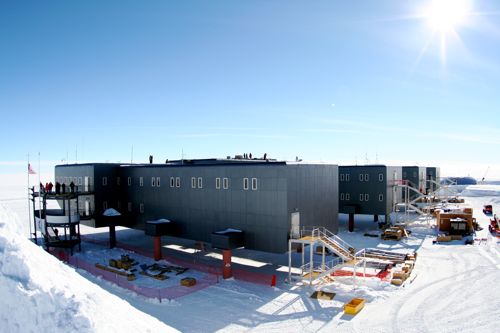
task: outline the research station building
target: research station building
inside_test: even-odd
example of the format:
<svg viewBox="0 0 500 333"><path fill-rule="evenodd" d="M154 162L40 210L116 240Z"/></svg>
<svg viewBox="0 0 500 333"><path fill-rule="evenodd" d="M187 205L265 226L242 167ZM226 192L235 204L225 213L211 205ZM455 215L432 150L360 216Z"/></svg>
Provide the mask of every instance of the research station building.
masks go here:
<svg viewBox="0 0 500 333"><path fill-rule="evenodd" d="M352 165L350 166L339 166L339 213L349 214L349 223L348 227L349 231L354 231L354 214L361 214L374 215L374 220L378 221L379 215L383 215L386 221L393 210L394 204L401 200L402 192L400 188L394 186L396 183L401 181L402 167L396 167L381 165Z"/></svg>
<svg viewBox="0 0 500 333"><path fill-rule="evenodd" d="M244 231L244 243L246 248L278 253L286 252L289 237L298 235L302 226L321 226L338 233L339 194L337 165L294 163L273 160L228 158L168 161L163 164L129 164L95 163L59 165L55 167L55 181L68 187L72 181L76 186L76 191L83 191L88 194L80 198L78 207L82 223L94 227L107 226L102 214L108 208L114 208L122 214L122 225L136 229L145 229L145 222L164 218L174 222L178 231L176 236L195 240L210 242L212 232L232 228Z"/></svg>

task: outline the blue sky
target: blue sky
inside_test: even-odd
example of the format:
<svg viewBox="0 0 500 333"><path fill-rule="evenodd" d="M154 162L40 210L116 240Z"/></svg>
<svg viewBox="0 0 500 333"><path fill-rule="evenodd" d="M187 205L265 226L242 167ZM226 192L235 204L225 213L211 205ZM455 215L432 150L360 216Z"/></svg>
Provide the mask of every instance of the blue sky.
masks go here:
<svg viewBox="0 0 500 333"><path fill-rule="evenodd" d="M129 162L133 145L134 162L145 162L151 153L158 162L167 159L219 157L243 153L292 160L297 156L305 160L338 163L370 163L438 165L445 175L470 175L481 178L489 165L488 177L500 178L500 92L500 1L469 1L468 15L446 32L435 31L423 11L432 1L331 1L0 1L0 89L1 139L0 173L25 172L27 155L36 160L40 151L43 167L51 170L55 163L68 161ZM443 54L442 37L447 44Z"/></svg>

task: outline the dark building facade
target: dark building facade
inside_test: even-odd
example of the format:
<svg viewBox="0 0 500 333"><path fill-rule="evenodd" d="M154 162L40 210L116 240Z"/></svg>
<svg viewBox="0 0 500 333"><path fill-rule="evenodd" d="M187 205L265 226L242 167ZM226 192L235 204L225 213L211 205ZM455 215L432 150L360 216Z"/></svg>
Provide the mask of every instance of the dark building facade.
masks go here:
<svg viewBox="0 0 500 333"><path fill-rule="evenodd" d="M426 191L428 194L428 192L437 190L438 184L440 184L440 168L438 167L427 167L426 170L426 180L427 178L426 185Z"/></svg>
<svg viewBox="0 0 500 333"><path fill-rule="evenodd" d="M402 171L402 167L394 167L382 165L362 165L358 166L339 166L339 213L350 214L350 223L349 230L353 228L353 218L354 214L363 214L374 215L377 220L379 215L384 215L386 219L393 210L394 203L401 198L402 192L400 188L394 186L395 182L401 181Z"/></svg>
<svg viewBox="0 0 500 333"><path fill-rule="evenodd" d="M426 167L412 166L402 166L402 179L408 182L408 185L416 189L421 193L426 193L426 185L427 181L426 172ZM409 200L413 200L420 195L412 190L409 194ZM405 198L406 192L403 190L403 201Z"/></svg>
<svg viewBox="0 0 500 333"><path fill-rule="evenodd" d="M106 208L113 208L122 213L124 226L144 230L146 221L164 218L174 221L181 237L209 242L212 232L229 228L239 229L245 231L245 244L247 248L272 252L286 252L289 235L296 232L303 226L323 226L336 233L338 229L338 167L334 165L292 163L264 160L207 159L172 161L162 164L132 164L128 165L95 163L87 164L57 165L55 169L55 180L68 186L71 181L77 185L77 190L88 192L80 201L79 211L82 216L82 223L95 227L106 226L101 214Z"/></svg>

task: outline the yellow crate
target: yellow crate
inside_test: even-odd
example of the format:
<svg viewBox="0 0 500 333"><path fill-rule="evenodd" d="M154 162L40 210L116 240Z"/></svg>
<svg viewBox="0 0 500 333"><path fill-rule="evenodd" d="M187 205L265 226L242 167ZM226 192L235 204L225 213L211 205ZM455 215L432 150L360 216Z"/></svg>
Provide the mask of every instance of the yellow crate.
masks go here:
<svg viewBox="0 0 500 333"><path fill-rule="evenodd" d="M344 307L344 313L352 315L355 315L361 311L365 304L365 300L361 298L353 298L350 302L345 304Z"/></svg>

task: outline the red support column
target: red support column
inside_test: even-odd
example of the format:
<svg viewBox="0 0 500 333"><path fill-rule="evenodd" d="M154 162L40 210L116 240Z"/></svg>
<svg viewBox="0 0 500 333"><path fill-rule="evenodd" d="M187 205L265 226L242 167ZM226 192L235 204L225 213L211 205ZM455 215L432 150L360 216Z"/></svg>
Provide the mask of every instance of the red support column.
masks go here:
<svg viewBox="0 0 500 333"><path fill-rule="evenodd" d="M348 230L349 232L353 232L354 230L354 215L353 213L349 213Z"/></svg>
<svg viewBox="0 0 500 333"><path fill-rule="evenodd" d="M231 250L223 250L223 278L226 279L230 278L232 277L232 273L231 260L232 254Z"/></svg>
<svg viewBox="0 0 500 333"><path fill-rule="evenodd" d="M153 237L154 241L154 260L156 260L157 261L162 259L161 246L161 237L159 236L155 236Z"/></svg>
<svg viewBox="0 0 500 333"><path fill-rule="evenodd" d="M274 287L276 286L276 275L274 274L272 275L271 286Z"/></svg>

